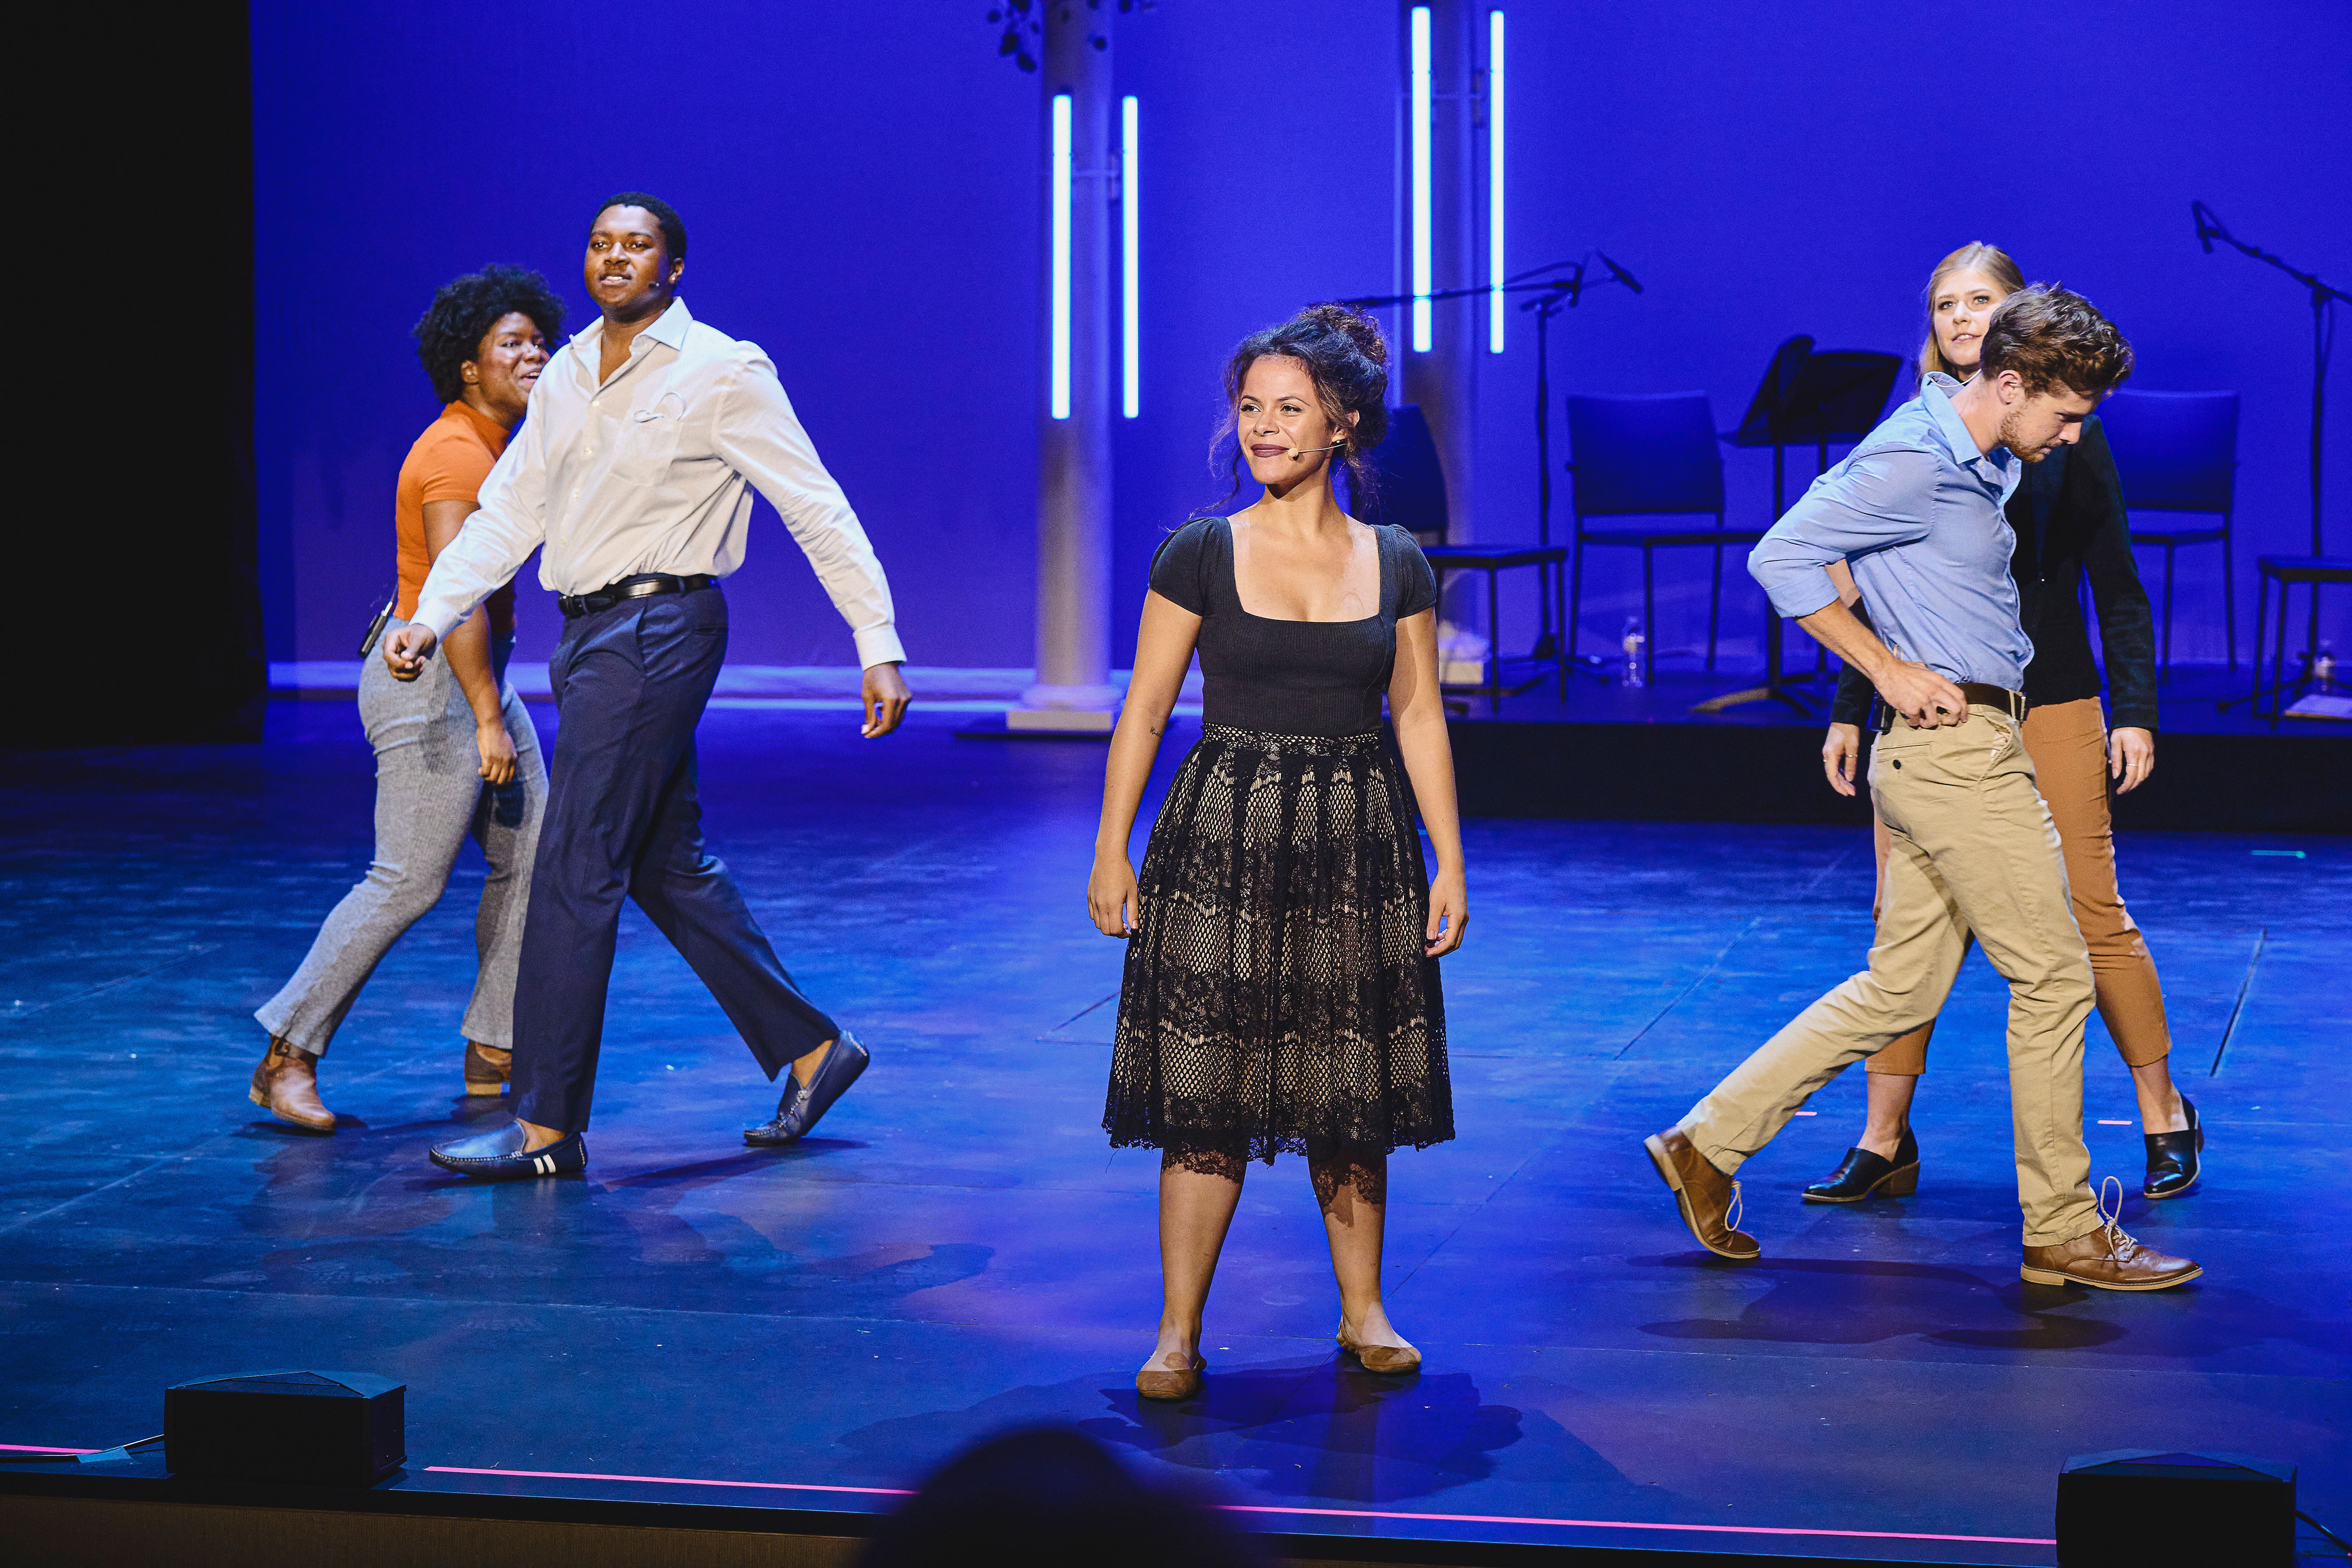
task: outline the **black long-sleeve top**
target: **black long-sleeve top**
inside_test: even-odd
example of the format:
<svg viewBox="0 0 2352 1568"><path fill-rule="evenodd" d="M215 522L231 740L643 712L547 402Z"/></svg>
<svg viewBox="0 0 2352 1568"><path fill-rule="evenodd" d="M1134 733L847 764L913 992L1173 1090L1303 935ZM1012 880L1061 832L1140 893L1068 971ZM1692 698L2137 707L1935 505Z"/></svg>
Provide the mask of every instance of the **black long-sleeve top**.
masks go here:
<svg viewBox="0 0 2352 1568"><path fill-rule="evenodd" d="M2080 583L2088 576L2105 656L2111 727L2158 728L2154 619L2132 552L2120 480L2100 420L2086 417L2078 441L2030 466L2006 509L2016 540L2010 568L2020 593L2020 622L2036 650L2024 673L2028 702L2038 705L2098 697L2102 687L2082 610ZM1851 664L1842 672L1832 710L1832 721L1862 725L1868 716L1874 688Z"/></svg>

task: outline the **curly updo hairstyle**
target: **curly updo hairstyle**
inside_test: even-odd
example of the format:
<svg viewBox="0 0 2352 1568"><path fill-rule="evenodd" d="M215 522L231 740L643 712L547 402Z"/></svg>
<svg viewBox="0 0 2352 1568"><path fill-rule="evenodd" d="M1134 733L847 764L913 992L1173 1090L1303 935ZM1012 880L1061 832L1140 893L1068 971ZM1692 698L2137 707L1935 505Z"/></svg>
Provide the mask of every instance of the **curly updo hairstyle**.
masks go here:
<svg viewBox="0 0 2352 1568"><path fill-rule="evenodd" d="M1297 359L1307 371L1322 409L1344 443L1337 453L1348 471L1352 506L1359 514L1372 504L1378 478L1368 453L1382 440L1387 426L1388 346L1374 319L1342 303L1325 303L1309 306L1287 321L1253 332L1238 345L1224 372L1225 414L1211 447L1211 473L1220 473L1220 455L1231 441L1224 468L1232 486L1220 508L1239 495L1243 459L1237 437L1238 404L1250 367L1262 356ZM1359 416L1352 430L1349 429L1349 414Z"/></svg>
<svg viewBox="0 0 2352 1568"><path fill-rule="evenodd" d="M445 404L460 399L465 387L460 367L479 355L481 340L500 319L512 311L528 315L554 347L562 332L566 308L537 270L493 264L478 272L462 275L442 287L413 330L422 364L433 383L436 396Z"/></svg>

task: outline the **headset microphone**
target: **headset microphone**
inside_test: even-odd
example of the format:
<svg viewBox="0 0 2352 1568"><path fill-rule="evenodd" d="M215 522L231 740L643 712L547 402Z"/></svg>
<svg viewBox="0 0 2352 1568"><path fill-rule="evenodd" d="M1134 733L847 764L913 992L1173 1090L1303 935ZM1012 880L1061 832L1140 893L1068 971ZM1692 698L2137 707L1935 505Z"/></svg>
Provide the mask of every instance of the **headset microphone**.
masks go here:
<svg viewBox="0 0 2352 1568"><path fill-rule="evenodd" d="M1291 448L1287 455L1293 458L1315 453L1338 449L1347 445L1344 441L1322 447L1313 448Z"/></svg>

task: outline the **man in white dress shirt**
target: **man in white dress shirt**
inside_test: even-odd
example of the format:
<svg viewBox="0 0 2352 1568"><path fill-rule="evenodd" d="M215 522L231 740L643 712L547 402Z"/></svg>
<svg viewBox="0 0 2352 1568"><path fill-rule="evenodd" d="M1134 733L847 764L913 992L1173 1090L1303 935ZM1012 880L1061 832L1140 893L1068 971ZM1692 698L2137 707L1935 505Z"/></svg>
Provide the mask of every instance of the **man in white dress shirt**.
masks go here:
<svg viewBox="0 0 2352 1568"><path fill-rule="evenodd" d="M436 1165L488 1178L560 1175L581 1171L621 900L633 896L709 988L770 1077L792 1071L775 1118L744 1134L753 1145L785 1144L803 1136L866 1068L867 1051L803 994L779 963L723 864L703 848L693 735L724 657L728 614L717 583L743 562L753 486L776 507L853 633L863 672L863 734L875 738L896 729L909 700L887 578L854 511L820 461L763 353L696 321L675 297L688 247L683 223L659 198L628 191L602 205L588 240L583 276L602 318L556 353L530 395L524 426L480 489L480 506L434 563L412 624L385 638L383 654L395 676L414 679L440 639L542 546L541 584L557 593L567 621L549 667L561 719L515 993L514 1122L432 1150Z"/></svg>

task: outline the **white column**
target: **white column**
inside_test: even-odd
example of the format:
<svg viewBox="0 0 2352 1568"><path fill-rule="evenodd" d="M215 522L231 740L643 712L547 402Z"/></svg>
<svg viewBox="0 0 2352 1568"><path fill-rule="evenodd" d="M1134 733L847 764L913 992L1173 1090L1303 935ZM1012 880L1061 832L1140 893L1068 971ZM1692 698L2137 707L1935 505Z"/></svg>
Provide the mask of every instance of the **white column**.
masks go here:
<svg viewBox="0 0 2352 1568"><path fill-rule="evenodd" d="M1113 251L1111 201L1116 158L1108 29L1111 14L1077 4L1044 5L1042 285L1036 619L1036 682L1007 717L1010 729L1109 732L1120 694L1109 681L1112 485L1110 442ZM1106 47L1097 47L1088 36L1098 27Z"/></svg>
<svg viewBox="0 0 2352 1568"><path fill-rule="evenodd" d="M1486 281L1477 270L1477 129L1473 75L1478 57L1475 33L1492 0L1403 0L1400 6L1400 61L1404 76L1406 179L1413 180L1414 11L1424 5L1429 14L1429 152L1430 292L1475 288ZM1478 359L1484 351L1486 300L1475 294L1430 304L1431 346L1425 353L1413 348L1413 308L1401 316L1404 330L1395 355L1403 361L1401 402L1417 404L1428 421L1444 474L1452 542L1477 542L1475 424ZM1446 679L1480 680L1485 671L1471 667L1485 657L1483 579L1464 573L1449 586L1440 611L1441 652ZM1413 289L1415 201L1409 187L1404 205L1404 264L1400 273Z"/></svg>

